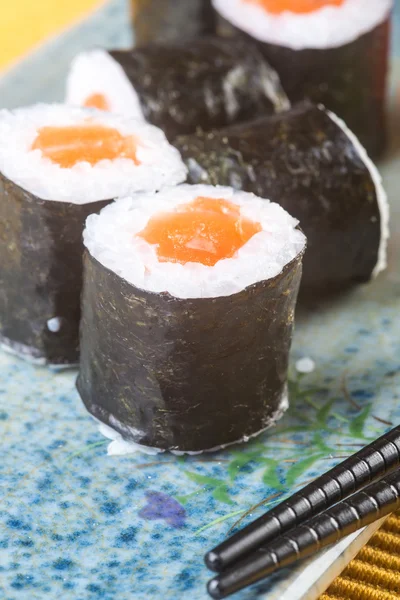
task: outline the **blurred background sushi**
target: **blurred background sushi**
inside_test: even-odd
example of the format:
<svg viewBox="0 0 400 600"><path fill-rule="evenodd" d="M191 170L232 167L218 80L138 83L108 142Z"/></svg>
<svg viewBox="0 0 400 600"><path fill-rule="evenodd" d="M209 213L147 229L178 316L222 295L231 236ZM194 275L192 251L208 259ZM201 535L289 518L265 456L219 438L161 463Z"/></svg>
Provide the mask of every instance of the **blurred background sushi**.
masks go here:
<svg viewBox="0 0 400 600"><path fill-rule="evenodd" d="M288 109L291 104L282 88L277 74L264 59L256 47L243 40L231 41L213 36L192 40L188 43L152 44L146 47L125 51L114 50L107 52L98 49L78 55L73 61L66 83L66 104L93 105L111 111L145 119L161 128L170 140L185 133L193 133L198 129L209 130ZM102 106L98 106L98 100L102 98Z"/></svg>
<svg viewBox="0 0 400 600"><path fill-rule="evenodd" d="M243 33L255 41L264 55L279 74L284 88L293 102L307 98L317 103L321 103L340 116L355 133L372 156L377 157L384 151L386 140L386 98L390 35L390 18L394 0L321 0L316 2L305 0L212 0L219 14L230 22L237 32Z"/></svg>

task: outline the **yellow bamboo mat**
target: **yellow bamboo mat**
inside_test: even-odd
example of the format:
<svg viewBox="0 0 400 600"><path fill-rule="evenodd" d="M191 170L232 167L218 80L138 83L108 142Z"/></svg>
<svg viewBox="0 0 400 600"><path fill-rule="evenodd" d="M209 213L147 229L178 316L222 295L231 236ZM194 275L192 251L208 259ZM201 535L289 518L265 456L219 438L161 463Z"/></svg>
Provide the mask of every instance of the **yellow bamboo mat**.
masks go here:
<svg viewBox="0 0 400 600"><path fill-rule="evenodd" d="M329 588L326 593L321 596L319 600L389 600L400 599L400 512L388 518L382 528L372 537L370 541L359 553L354 560L350 563L341 576L337 578Z"/></svg>

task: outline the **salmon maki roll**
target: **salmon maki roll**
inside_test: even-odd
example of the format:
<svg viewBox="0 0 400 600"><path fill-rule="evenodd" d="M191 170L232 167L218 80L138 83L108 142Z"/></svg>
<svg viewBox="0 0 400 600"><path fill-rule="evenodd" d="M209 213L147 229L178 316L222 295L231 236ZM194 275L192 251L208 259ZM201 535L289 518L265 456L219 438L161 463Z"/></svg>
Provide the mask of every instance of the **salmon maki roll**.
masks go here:
<svg viewBox="0 0 400 600"><path fill-rule="evenodd" d="M218 13L234 27L234 31L243 33L255 41L265 57L279 74L284 88L293 103L306 99L323 104L343 119L358 137L371 156L375 158L382 154L386 140L386 124L385 113L390 34L390 19L393 0L212 0Z"/></svg>
<svg viewBox="0 0 400 600"><path fill-rule="evenodd" d="M233 44L230 40L212 37L198 40L189 43L159 44L127 51L117 51L92 50L78 55L73 61L67 81L66 102L70 104L90 106L138 118L142 118L161 128L171 142L178 135L194 132L198 129L209 130L284 110L290 107L289 99L283 91L276 73L268 64L253 44L240 40Z"/></svg>
<svg viewBox="0 0 400 600"><path fill-rule="evenodd" d="M83 250L82 233L87 216L98 211L117 196L142 191L152 191L184 181L187 172L176 149L170 146L160 130L143 122L114 116L94 110L53 105L39 105L12 111L0 111L0 289L0 342L3 347L27 359L60 367L77 363Z"/></svg>
<svg viewBox="0 0 400 600"><path fill-rule="evenodd" d="M120 200L88 219L84 237L86 249L81 334L81 359L78 389L87 409L103 424L102 431L132 450L139 448L149 451L200 452L247 440L275 423L288 407L286 380L295 306L300 280L305 237L297 227L298 222L278 205L252 195L222 187L184 185L154 194L142 194Z"/></svg>

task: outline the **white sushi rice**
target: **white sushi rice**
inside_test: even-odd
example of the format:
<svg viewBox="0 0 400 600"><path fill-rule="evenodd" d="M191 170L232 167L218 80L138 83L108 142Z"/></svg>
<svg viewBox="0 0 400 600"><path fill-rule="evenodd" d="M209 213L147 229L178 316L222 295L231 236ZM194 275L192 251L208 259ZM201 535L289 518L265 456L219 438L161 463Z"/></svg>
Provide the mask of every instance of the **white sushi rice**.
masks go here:
<svg viewBox="0 0 400 600"><path fill-rule="evenodd" d="M140 194L120 200L103 209L99 215L92 215L88 217L84 234L84 242L92 256L105 266L136 287L155 293L167 292L178 298L212 298L232 295L257 282L275 277L304 249L306 241L303 233L296 229L298 222L277 204L248 193L235 191L231 188L202 185L183 185L172 189L166 189L157 194ZM231 258L220 260L213 267L194 262L184 264L158 261L157 246L146 242L143 238L136 235L143 230L153 215L173 212L179 205L191 202L198 197L222 198L240 206L241 215L261 224L262 230L256 234Z"/></svg>
<svg viewBox="0 0 400 600"><path fill-rule="evenodd" d="M377 168L369 157L365 149L356 136L347 126L344 121L335 114L329 111L326 111L322 104L319 108L327 113L327 114L344 132L354 146L362 162L364 163L370 174L376 189L377 200L380 213L380 222L381 232L380 243L378 253L378 259L371 276L374 278L387 268L387 251L390 234L389 224L390 220L390 209L387 195L383 186L382 178Z"/></svg>
<svg viewBox="0 0 400 600"><path fill-rule="evenodd" d="M393 5L393 0L345 0L341 6L328 5L309 13L302 14L286 11L279 14L269 13L260 5L248 0L212 0L215 8L221 15L231 23L260 41L282 46L297 50L309 48L318 49L324 49L341 46L351 42L373 29L386 19Z"/></svg>
<svg viewBox="0 0 400 600"><path fill-rule="evenodd" d="M103 95L109 106L109 111L144 120L143 113L138 95L119 63L111 57L107 51L99 49L89 51L84 52L76 56L71 65L66 84L66 103L71 105L84 106L89 97L95 94Z"/></svg>
<svg viewBox="0 0 400 600"><path fill-rule="evenodd" d="M62 201L77 204L84 204L95 201L108 200L142 191L153 191L180 183L185 180L187 171L178 151L169 144L163 132L159 129L140 120L114 115L93 109L53 105L38 104L34 106L10 111L0 110L0 171L5 177L24 189L44 200ZM70 168L63 168L42 155L42 151L31 149L40 128L48 126L68 126L89 124L96 124L115 129L124 136L134 136L138 141L136 156L140 164L136 165L133 161L127 158L100 161L94 165L84 162L79 162Z"/></svg>
<svg viewBox="0 0 400 600"><path fill-rule="evenodd" d="M120 433L111 427L97 420L99 427L99 431L103 436L112 441L108 444L107 451L108 456L123 456L131 454L140 453L150 455L155 455L163 453L167 450L141 445L131 440L124 439ZM204 453L219 451L231 446L241 443L246 443L259 436L267 430L274 426L283 416L289 406L288 388L286 384L279 405L275 413L266 420L264 427L260 430L250 435L245 435L241 438L232 442L203 450L195 451L188 450L184 451L169 449L171 453L178 456L187 455L200 455ZM110 415L110 423L120 429L124 430L129 435L137 435L138 431L121 423L114 417Z"/></svg>

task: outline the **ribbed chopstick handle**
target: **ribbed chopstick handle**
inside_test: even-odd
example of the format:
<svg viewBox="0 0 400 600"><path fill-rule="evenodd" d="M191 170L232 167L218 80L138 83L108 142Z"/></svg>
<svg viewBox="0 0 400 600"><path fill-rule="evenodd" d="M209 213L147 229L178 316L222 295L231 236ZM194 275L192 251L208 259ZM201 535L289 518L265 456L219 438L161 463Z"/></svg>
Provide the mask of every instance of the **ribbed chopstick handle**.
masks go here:
<svg viewBox="0 0 400 600"><path fill-rule="evenodd" d="M329 471L315 482L309 484L290 498L271 510L206 554L205 561L208 567L215 571L222 571L260 546L266 544L315 515L361 489L369 483L391 471L400 465L400 426L386 434Z"/></svg>
<svg viewBox="0 0 400 600"><path fill-rule="evenodd" d="M214 598L223 598L266 577L281 568L289 565L316 552L322 548L332 544L363 527L395 511L400 505L400 469L377 482L370 485L363 491L329 509L324 513L317 516L266 546L258 548L254 553L233 567L219 575L210 582L208 588L210 595Z"/></svg>
<svg viewBox="0 0 400 600"><path fill-rule="evenodd" d="M336 542L351 533L391 513L398 507L400 496L400 478L399 471L370 486L365 490L331 508L324 513L317 516L305 524L300 526L264 548L260 548L260 553L267 552L272 552L277 556L280 567L293 562L293 549L298 558L303 558L317 551L321 548ZM283 541L291 547L290 554L285 551Z"/></svg>

